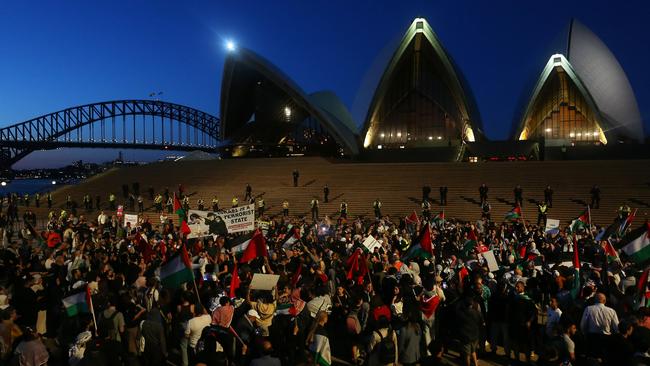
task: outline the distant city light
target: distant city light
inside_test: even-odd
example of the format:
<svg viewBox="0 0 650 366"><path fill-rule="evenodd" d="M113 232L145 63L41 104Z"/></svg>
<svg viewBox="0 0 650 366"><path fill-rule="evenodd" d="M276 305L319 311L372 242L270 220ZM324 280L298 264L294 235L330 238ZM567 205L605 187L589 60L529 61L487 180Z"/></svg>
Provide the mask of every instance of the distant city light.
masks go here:
<svg viewBox="0 0 650 366"><path fill-rule="evenodd" d="M284 113L286 118L290 118L292 113L291 109L287 106L284 109Z"/></svg>
<svg viewBox="0 0 650 366"><path fill-rule="evenodd" d="M377 145L377 149L381 149L384 147L381 145Z"/></svg>
<svg viewBox="0 0 650 366"><path fill-rule="evenodd" d="M553 130L550 128L546 128L545 130L546 132L550 132Z"/></svg>
<svg viewBox="0 0 650 366"><path fill-rule="evenodd" d="M397 135L397 137L401 137L402 136L401 132L398 132Z"/></svg>
<svg viewBox="0 0 650 366"><path fill-rule="evenodd" d="M437 136L437 139L440 140L442 139L442 136Z"/></svg>
<svg viewBox="0 0 650 366"><path fill-rule="evenodd" d="M56 185L57 183L54 179L51 183L52 185Z"/></svg>
<svg viewBox="0 0 650 366"><path fill-rule="evenodd" d="M429 136L428 139L429 140L433 140L433 136Z"/></svg>
<svg viewBox="0 0 650 366"><path fill-rule="evenodd" d="M225 45L227 50L231 52L236 50L236 44L231 40L227 40Z"/></svg>
<svg viewBox="0 0 650 366"><path fill-rule="evenodd" d="M0 183L1 186L3 187L7 186L7 183L3 181L3 182Z"/></svg>
<svg viewBox="0 0 650 366"><path fill-rule="evenodd" d="M382 134L380 135L383 139L385 137L385 133L381 133Z"/></svg>

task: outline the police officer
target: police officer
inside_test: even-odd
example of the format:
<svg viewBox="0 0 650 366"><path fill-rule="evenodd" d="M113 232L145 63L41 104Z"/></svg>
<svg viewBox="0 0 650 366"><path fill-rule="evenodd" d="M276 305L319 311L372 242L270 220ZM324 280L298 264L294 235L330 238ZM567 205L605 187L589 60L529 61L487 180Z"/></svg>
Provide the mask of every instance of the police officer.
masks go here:
<svg viewBox="0 0 650 366"><path fill-rule="evenodd" d="M250 200L252 197L252 187L247 183L245 190L245 196L244 200Z"/></svg>
<svg viewBox="0 0 650 366"><path fill-rule="evenodd" d="M523 190L520 185L517 185L514 189L513 191L514 195L515 206L523 207Z"/></svg>
<svg viewBox="0 0 650 366"><path fill-rule="evenodd" d="M237 197L233 197L232 201L230 202L232 203L231 207L233 208L238 207L239 201Z"/></svg>
<svg viewBox="0 0 650 366"><path fill-rule="evenodd" d="M381 208L382 204L380 200L377 198L373 203L373 207L376 219L382 218L381 217Z"/></svg>
<svg viewBox="0 0 650 366"><path fill-rule="evenodd" d="M170 196L169 196L166 203L167 211L168 215L169 214L173 213L173 209L174 203L173 198Z"/></svg>
<svg viewBox="0 0 650 366"><path fill-rule="evenodd" d="M289 204L288 200L285 199L282 204L283 214L284 217L288 217L289 215Z"/></svg>
<svg viewBox="0 0 650 366"><path fill-rule="evenodd" d="M553 190L552 190L550 185L547 185L547 186L544 191L544 197L545 201L549 208L552 208L553 196Z"/></svg>
<svg viewBox="0 0 650 366"><path fill-rule="evenodd" d="M330 191L330 190L327 184L326 183L323 189L324 199L324 203L328 203L328 199Z"/></svg>
<svg viewBox="0 0 650 366"><path fill-rule="evenodd" d="M155 197L154 202L154 204L158 213L162 213L162 202L163 198L161 194L159 194Z"/></svg>
<svg viewBox="0 0 650 366"><path fill-rule="evenodd" d="M348 206L344 199L340 205L340 218L347 219L347 214Z"/></svg>
<svg viewBox="0 0 650 366"><path fill-rule="evenodd" d="M263 198L260 198L258 201L258 217L262 217L264 213L265 209L265 202Z"/></svg>
<svg viewBox="0 0 650 366"><path fill-rule="evenodd" d="M295 168L292 174L293 178L293 186L296 187L298 186L299 171L296 169Z"/></svg>
<svg viewBox="0 0 650 366"><path fill-rule="evenodd" d="M424 200L421 205L422 207L422 214L424 218L426 221L430 220L431 214L430 208L430 204L428 200Z"/></svg>
<svg viewBox="0 0 650 366"><path fill-rule="evenodd" d="M312 220L316 221L317 219L318 221L319 211L319 201L316 199L318 198L313 198L310 203L312 216Z"/></svg>
<svg viewBox="0 0 650 366"><path fill-rule="evenodd" d="M144 210L144 201L142 195L138 195L137 199L138 205L138 209L141 214Z"/></svg>
<svg viewBox="0 0 650 366"><path fill-rule="evenodd" d="M599 208L600 200L600 196L601 192L599 186L595 185L591 188L590 192L591 196L591 207L594 208Z"/></svg>
<svg viewBox="0 0 650 366"><path fill-rule="evenodd" d="M482 214L482 218L484 218L489 221L490 221L490 218L491 206L486 199L485 201L483 201L481 208Z"/></svg>
<svg viewBox="0 0 650 366"><path fill-rule="evenodd" d="M483 203L487 201L488 195L488 190L489 190L485 183L484 183L479 187L480 203L482 206L483 204Z"/></svg>
<svg viewBox="0 0 650 366"><path fill-rule="evenodd" d="M538 214L537 223L538 227L540 225L540 221L544 226L546 225L547 217L547 213L548 207L546 202L539 202L537 206L538 210Z"/></svg>
<svg viewBox="0 0 650 366"><path fill-rule="evenodd" d="M198 210L203 211L204 209L204 200L201 198L200 197L197 201L197 204Z"/></svg>
<svg viewBox="0 0 650 366"><path fill-rule="evenodd" d="M422 201L427 201L429 200L429 196L431 192L431 187L427 185L424 185L422 188Z"/></svg>
<svg viewBox="0 0 650 366"><path fill-rule="evenodd" d="M109 195L109 205L111 210L115 210L116 209L116 205L115 204L116 198L115 194L111 193Z"/></svg>
<svg viewBox="0 0 650 366"><path fill-rule="evenodd" d="M72 206L72 199L70 195L69 194L66 198L66 208L70 209Z"/></svg>
<svg viewBox="0 0 650 366"><path fill-rule="evenodd" d="M49 210L52 206L53 201L52 196L50 192L48 192L46 197L48 208Z"/></svg>
<svg viewBox="0 0 650 366"><path fill-rule="evenodd" d="M215 195L212 200L212 211L216 211L215 212L219 210L219 200L217 196Z"/></svg>
<svg viewBox="0 0 650 366"><path fill-rule="evenodd" d="M439 188L440 194L440 204L444 206L448 205L447 204L447 197L448 187L446 186L442 186Z"/></svg>
<svg viewBox="0 0 650 366"><path fill-rule="evenodd" d="M96 209L99 210L101 209L101 200L100 195L96 195L95 199Z"/></svg>
<svg viewBox="0 0 650 366"><path fill-rule="evenodd" d="M40 197L41 199L40 193L36 193L35 196L35 205L38 209L40 206Z"/></svg>
<svg viewBox="0 0 650 366"><path fill-rule="evenodd" d="M630 214L631 212L631 208L626 204L624 204L620 206L618 212L619 218L622 220L626 220Z"/></svg>
<svg viewBox="0 0 650 366"><path fill-rule="evenodd" d="M183 196L182 203L183 208L186 213L189 212L190 207L190 203L189 196Z"/></svg>
<svg viewBox="0 0 650 366"><path fill-rule="evenodd" d="M30 195L27 193L25 193L24 196L24 202L26 207L29 207L30 203Z"/></svg>

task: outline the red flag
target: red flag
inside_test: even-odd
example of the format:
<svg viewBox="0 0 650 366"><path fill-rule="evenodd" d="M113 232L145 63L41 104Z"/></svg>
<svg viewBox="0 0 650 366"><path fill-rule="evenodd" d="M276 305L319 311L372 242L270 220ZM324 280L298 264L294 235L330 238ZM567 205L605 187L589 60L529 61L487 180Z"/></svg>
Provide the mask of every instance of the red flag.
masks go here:
<svg viewBox="0 0 650 366"><path fill-rule="evenodd" d="M459 285L461 288L463 287L465 278L469 275L469 272L466 267L463 266L461 270L460 270L458 274L459 278Z"/></svg>
<svg viewBox="0 0 650 366"><path fill-rule="evenodd" d="M266 241L263 235L259 229L255 231L255 232L250 240L248 247L245 250L240 260L240 263L246 263L258 257L267 257L268 253L266 245Z"/></svg>
<svg viewBox="0 0 650 366"><path fill-rule="evenodd" d="M238 289L240 285L240 279L238 273L237 263L235 260L234 265L233 273L231 279L229 295L230 298L235 298L235 293L236 289Z"/></svg>
<svg viewBox="0 0 650 366"><path fill-rule="evenodd" d="M176 195L176 193L174 193L174 212L176 212L181 209L182 209L182 206L180 201Z"/></svg>
<svg viewBox="0 0 650 366"><path fill-rule="evenodd" d="M346 278L349 280L353 278L355 272L359 270L359 250L355 250L351 257L347 260L346 264L349 268Z"/></svg>
<svg viewBox="0 0 650 366"><path fill-rule="evenodd" d="M301 262L298 266L298 267L295 274L294 274L292 278L291 283L292 288L296 288L295 287L300 279L301 277L302 267L303 267Z"/></svg>
<svg viewBox="0 0 650 366"><path fill-rule="evenodd" d="M55 247L62 242L61 235L53 231L50 231L47 237L47 245L50 249Z"/></svg>
<svg viewBox="0 0 650 366"><path fill-rule="evenodd" d="M423 250L433 255L433 250L431 238L431 233L429 225L429 223L427 222L422 232L422 234L420 238L420 245L422 249Z"/></svg>
<svg viewBox="0 0 650 366"><path fill-rule="evenodd" d="M473 226L468 234L468 240L472 240L476 241L478 240L478 236L477 236L475 231Z"/></svg>
<svg viewBox="0 0 650 366"><path fill-rule="evenodd" d="M192 262L185 246L184 244L181 249L181 258L183 262L188 269L192 270Z"/></svg>
<svg viewBox="0 0 650 366"><path fill-rule="evenodd" d="M578 246L578 242L574 234L573 239L574 244L573 248L574 252L573 261L573 265L575 269L579 270L581 266L580 265L579 255Z"/></svg>
<svg viewBox="0 0 650 366"><path fill-rule="evenodd" d="M181 224L181 232L183 236L187 236L190 232L191 234L191 230L189 226L185 220L183 220Z"/></svg>
<svg viewBox="0 0 650 366"><path fill-rule="evenodd" d="M369 272L367 264L367 259L365 254L361 254L358 264L359 273L358 274L357 283L363 283L364 279L364 278L368 273Z"/></svg>
<svg viewBox="0 0 650 366"><path fill-rule="evenodd" d="M405 219L407 223L419 223L420 221L417 214L415 210Z"/></svg>

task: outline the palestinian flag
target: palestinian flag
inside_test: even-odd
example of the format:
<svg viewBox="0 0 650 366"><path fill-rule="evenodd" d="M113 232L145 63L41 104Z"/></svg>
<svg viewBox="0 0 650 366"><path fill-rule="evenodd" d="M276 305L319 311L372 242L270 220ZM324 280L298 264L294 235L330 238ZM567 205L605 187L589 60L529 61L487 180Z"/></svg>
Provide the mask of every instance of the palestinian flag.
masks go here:
<svg viewBox="0 0 650 366"><path fill-rule="evenodd" d="M177 196L176 197L176 193L174 193L174 204L173 208L175 213L179 216L181 223L187 220L186 214L182 207L181 203Z"/></svg>
<svg viewBox="0 0 650 366"><path fill-rule="evenodd" d="M419 223L420 221L420 220L415 210L410 214L410 215L405 218L406 223L409 224Z"/></svg>
<svg viewBox="0 0 650 366"><path fill-rule="evenodd" d="M240 263L246 263L251 261L256 258L261 257L268 257L268 252L265 238L258 228L254 233L248 245L244 251L242 256L240 259Z"/></svg>
<svg viewBox="0 0 650 366"><path fill-rule="evenodd" d="M437 225L440 226L445 223L445 216L444 211L442 211L437 214L437 215L433 217L432 222Z"/></svg>
<svg viewBox="0 0 650 366"><path fill-rule="evenodd" d="M505 218L507 220L511 220L509 221L515 220L521 218L522 214L520 206L515 206L512 210L506 213Z"/></svg>
<svg viewBox="0 0 650 366"><path fill-rule="evenodd" d="M71 317L77 315L81 313L90 313L90 290L87 286L85 291L74 294L62 299L62 301L66 311L66 314Z"/></svg>
<svg viewBox="0 0 650 366"><path fill-rule="evenodd" d="M639 297L638 302L639 300L638 306L646 306L646 300L650 298L650 291L648 291L648 281L650 272L650 268L646 268L643 272L637 284L638 295Z"/></svg>
<svg viewBox="0 0 650 366"><path fill-rule="evenodd" d="M253 232L248 234L240 235L231 240L230 243L231 246L230 251L233 255L239 255L243 253L249 245L250 242L253 235Z"/></svg>
<svg viewBox="0 0 650 366"><path fill-rule="evenodd" d="M630 226L634 220L636 215L637 209L635 209L633 213L629 214L625 220L623 220L617 232L618 236L620 237L624 236L626 229L630 227Z"/></svg>
<svg viewBox="0 0 650 366"><path fill-rule="evenodd" d="M618 254L615 248L614 248L609 240L608 240L604 242L603 249L607 257L608 263L610 263L614 261L620 261Z"/></svg>
<svg viewBox="0 0 650 366"><path fill-rule="evenodd" d="M290 302L286 303L278 304L275 314L278 315L287 315L294 316L298 315L300 311Z"/></svg>
<svg viewBox="0 0 650 366"><path fill-rule="evenodd" d="M432 256L429 252L423 249L419 243L410 246L407 251L402 258L402 261L407 261L411 259L416 258L430 259Z"/></svg>
<svg viewBox="0 0 650 366"><path fill-rule="evenodd" d="M282 248L286 249L290 247L295 243L301 239L300 231L300 227L290 227L285 235L285 240L283 244L282 243Z"/></svg>
<svg viewBox="0 0 650 366"><path fill-rule="evenodd" d="M576 232L581 229L588 227L590 222L589 211L585 210L579 217L573 220L572 221L569 227L569 231L572 232Z"/></svg>
<svg viewBox="0 0 650 366"><path fill-rule="evenodd" d="M623 240L621 250L635 262L640 263L647 261L650 257L650 223L649 223L629 233Z"/></svg>
<svg viewBox="0 0 650 366"><path fill-rule="evenodd" d="M160 277L163 287L172 288L178 288L182 284L194 280L194 277L192 269L192 264L186 249L184 245L180 254L175 256L160 268Z"/></svg>
<svg viewBox="0 0 650 366"><path fill-rule="evenodd" d="M332 361L330 345L329 340L327 336L317 331L314 335L313 340L309 348L310 351L313 355L315 363L320 366L328 366L332 365Z"/></svg>

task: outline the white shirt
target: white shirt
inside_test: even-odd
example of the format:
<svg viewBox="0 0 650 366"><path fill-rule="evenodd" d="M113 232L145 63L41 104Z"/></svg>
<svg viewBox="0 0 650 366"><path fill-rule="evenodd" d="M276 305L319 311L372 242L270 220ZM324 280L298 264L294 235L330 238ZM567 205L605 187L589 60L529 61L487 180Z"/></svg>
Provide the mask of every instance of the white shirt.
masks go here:
<svg viewBox="0 0 650 366"><path fill-rule="evenodd" d="M581 330L585 334L599 334L610 335L618 332L618 325L619 321L616 313L613 309L608 307L601 303L597 303L597 304L589 306L584 310L583 316L580 325Z"/></svg>
<svg viewBox="0 0 650 366"><path fill-rule="evenodd" d="M210 315L206 314L196 317L194 317L188 321L188 325L185 331L185 335L189 337L189 345L191 348L195 348L200 338L202 332L205 327L210 325L212 320Z"/></svg>
<svg viewBox="0 0 650 366"><path fill-rule="evenodd" d="M107 223L108 217L106 214L100 214L97 219L99 224L101 225L105 225Z"/></svg>

